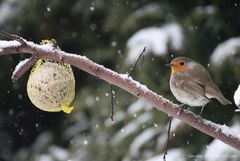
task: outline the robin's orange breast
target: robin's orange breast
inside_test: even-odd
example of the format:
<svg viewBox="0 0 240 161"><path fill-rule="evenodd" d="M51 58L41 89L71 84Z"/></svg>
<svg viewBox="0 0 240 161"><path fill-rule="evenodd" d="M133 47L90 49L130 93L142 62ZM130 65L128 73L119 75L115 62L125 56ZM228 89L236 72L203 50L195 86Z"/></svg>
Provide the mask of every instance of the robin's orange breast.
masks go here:
<svg viewBox="0 0 240 161"><path fill-rule="evenodd" d="M188 69L186 66L176 65L172 64L171 69L173 70L170 72L175 73L180 71L184 71Z"/></svg>

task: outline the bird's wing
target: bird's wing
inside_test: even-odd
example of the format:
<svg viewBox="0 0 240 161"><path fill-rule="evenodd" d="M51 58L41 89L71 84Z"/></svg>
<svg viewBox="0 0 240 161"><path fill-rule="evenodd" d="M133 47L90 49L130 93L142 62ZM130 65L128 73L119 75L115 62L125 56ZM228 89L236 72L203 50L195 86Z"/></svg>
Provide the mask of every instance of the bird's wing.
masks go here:
<svg viewBox="0 0 240 161"><path fill-rule="evenodd" d="M215 84L212 80L212 79L208 71L200 64L198 66L194 66L193 68L194 69L189 71L191 74L199 84L206 85L210 85L214 87L214 89L216 85ZM203 83L202 80L205 80ZM199 74L200 73L202 74Z"/></svg>
<svg viewBox="0 0 240 161"><path fill-rule="evenodd" d="M229 104L231 104L231 101L230 101L224 97L222 93L219 89L218 87L213 81L208 71L201 65L199 66L195 66L194 72L190 73L194 76L194 78L193 80L198 84L202 85L205 95L208 99L212 98L216 98L220 103L224 105ZM205 73L200 75L198 73ZM205 82L202 82L202 80L205 80Z"/></svg>
<svg viewBox="0 0 240 161"><path fill-rule="evenodd" d="M199 96L197 97L202 97L207 99L206 95L205 97L205 93L204 86L201 84L202 83L196 80L188 80L183 82L182 81L182 86L183 90L187 91L194 94L195 95Z"/></svg>

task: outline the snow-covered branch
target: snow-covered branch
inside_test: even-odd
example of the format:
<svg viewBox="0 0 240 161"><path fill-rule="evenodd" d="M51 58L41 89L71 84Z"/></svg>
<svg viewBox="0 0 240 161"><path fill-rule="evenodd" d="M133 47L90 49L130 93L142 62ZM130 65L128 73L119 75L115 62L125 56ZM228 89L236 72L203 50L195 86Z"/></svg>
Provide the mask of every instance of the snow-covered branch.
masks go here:
<svg viewBox="0 0 240 161"><path fill-rule="evenodd" d="M50 59L55 61L59 61L70 64L74 66L111 84L117 86L134 95L135 96L140 98L151 104L153 106L158 110L164 112L170 116L181 120L193 127L213 137L218 139L227 144L239 150L240 150L240 139L237 134L232 131L225 125L220 125L204 119L197 115L187 110L183 110L178 115L179 109L179 105L173 103L161 96L150 90L145 86L134 80L126 74L120 74L109 69L90 60L84 56L73 54L58 50L50 45L41 45L28 41L22 42L18 40L16 41L5 41L1 40L0 43L0 55L13 54L29 53L35 58L39 58Z"/></svg>

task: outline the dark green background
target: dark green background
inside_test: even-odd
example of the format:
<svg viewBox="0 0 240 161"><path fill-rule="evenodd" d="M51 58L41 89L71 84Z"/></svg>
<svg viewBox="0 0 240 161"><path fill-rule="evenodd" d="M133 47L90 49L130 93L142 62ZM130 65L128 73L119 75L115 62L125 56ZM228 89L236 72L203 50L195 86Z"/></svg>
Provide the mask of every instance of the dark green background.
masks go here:
<svg viewBox="0 0 240 161"><path fill-rule="evenodd" d="M150 89L177 103L169 89L170 70L163 65L170 60L171 54L188 56L196 60L205 66L209 63L211 54L218 44L230 38L239 36L240 32L240 4L234 1L206 0L185 0L92 0L27 0L20 2L16 1L12 6L11 15L0 24L2 29L6 31L37 43L44 39L56 39L61 49L68 52L86 56L94 61L120 73L125 73L131 68L124 63L127 53L126 43L129 38L140 29L148 27L159 27L172 22L179 23L182 28L184 36L182 51L173 51L169 48L169 53L161 57L150 54L145 57L142 69L133 72L132 77L142 83L147 85ZM105 126L111 112L110 97L105 93L109 93L110 88L109 84L78 69L73 68L77 85L76 90L77 94L74 103L75 108L70 115L62 113L48 113L39 110L32 105L26 94L26 85L29 73L25 74L16 84L12 84L11 79L12 72L19 61L29 56L27 55L7 55L0 58L0 151L0 160L7 161L34 161L44 154L57 160L52 149L57 148L65 149L69 159L73 159L85 161L119 161L128 156L132 160L145 160L150 157L162 153L163 145L157 145L157 139L167 131L160 130L159 134L148 141L142 146L138 155L132 157L127 155L129 148L134 139L147 129L158 125L158 129L166 126L168 119L167 115L154 109L139 111L135 117L127 112L130 104L134 103L137 99L119 88L113 87L116 94L115 101L115 118L117 123L110 126ZM229 58L221 67L215 67L210 64L209 70L215 81L226 97L232 100L234 92L238 86L240 71L238 58L239 52L233 58ZM212 138L184 124L183 127L176 131L175 136L170 143L170 148L182 148L186 154L196 155L201 153L212 140ZM233 112L235 105L224 107L214 99L205 109L203 117L220 124L226 124L230 126L239 114ZM143 114L150 114L151 118L143 123L130 135L119 144L115 145L111 144L111 140L120 130ZM159 6L160 10L148 15L144 15L135 19L131 17L134 13L149 5ZM205 7L209 5L215 8L214 14L198 14L197 7ZM119 114L123 114L124 119L117 121ZM190 108L195 112L199 112L199 108ZM1 1L0 5L4 5L5 1ZM117 42L116 46L112 46L113 42Z"/></svg>

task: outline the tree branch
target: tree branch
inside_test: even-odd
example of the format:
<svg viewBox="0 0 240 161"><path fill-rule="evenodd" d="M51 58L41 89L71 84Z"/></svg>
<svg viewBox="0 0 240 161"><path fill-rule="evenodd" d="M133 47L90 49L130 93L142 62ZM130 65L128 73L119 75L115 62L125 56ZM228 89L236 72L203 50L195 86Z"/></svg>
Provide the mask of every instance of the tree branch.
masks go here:
<svg viewBox="0 0 240 161"><path fill-rule="evenodd" d="M25 40L22 38L16 35L13 35L6 32L2 30L0 30L0 34L3 36L12 40L15 40L21 43L23 46L26 45Z"/></svg>
<svg viewBox="0 0 240 161"><path fill-rule="evenodd" d="M39 58L50 59L56 61L61 61L70 64L74 66L111 84L119 87L139 98L143 99L149 103L153 106L158 110L164 112L170 116L177 118L183 121L193 127L215 138L220 140L225 143L239 150L240 150L240 138L230 130L230 128L225 125L220 125L204 119L197 115L187 110L183 110L178 114L179 109L179 105L173 103L161 96L150 90L145 86L134 80L126 74L120 74L108 69L103 66L93 62L84 56L68 53L59 50L55 50L51 45L39 45L32 42L26 41L24 45L18 41L0 41L0 55L12 54L29 53L34 57Z"/></svg>
<svg viewBox="0 0 240 161"><path fill-rule="evenodd" d="M20 79L21 76L26 72L36 63L37 59L34 57L30 57L32 58L26 59L24 60L19 62L19 63L16 67L13 73L11 78L13 83L16 83L18 79Z"/></svg>

